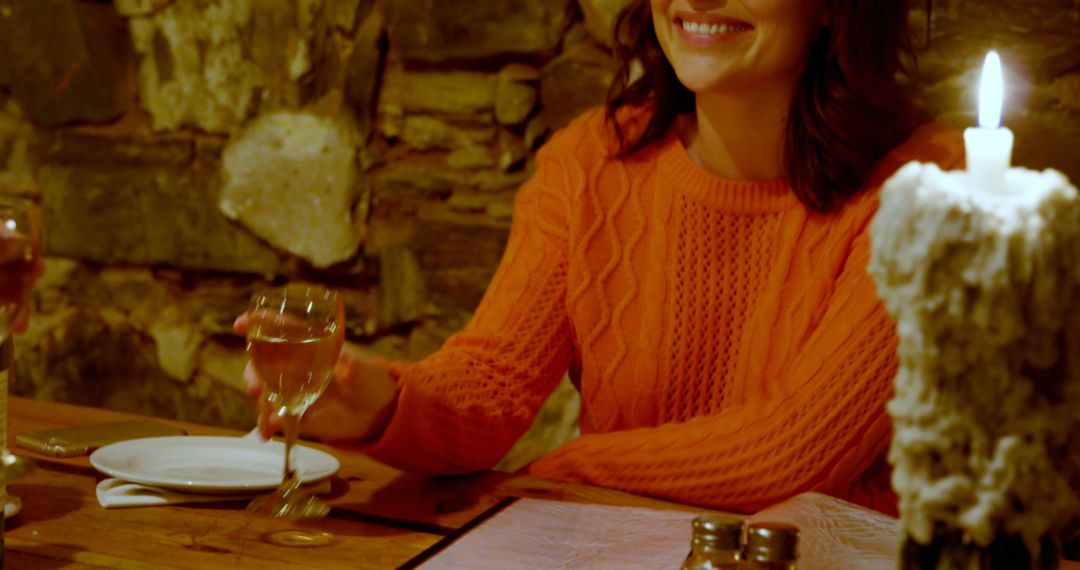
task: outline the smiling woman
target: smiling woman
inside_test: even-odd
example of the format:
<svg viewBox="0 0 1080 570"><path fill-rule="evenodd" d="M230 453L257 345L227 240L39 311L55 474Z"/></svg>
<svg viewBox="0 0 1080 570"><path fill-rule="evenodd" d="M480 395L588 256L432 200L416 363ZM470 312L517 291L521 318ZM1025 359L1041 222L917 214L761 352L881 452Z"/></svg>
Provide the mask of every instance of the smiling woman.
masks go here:
<svg viewBox="0 0 1080 570"><path fill-rule="evenodd" d="M581 436L525 468L532 474L556 480L582 482L722 509L755 510L805 491L820 491L895 513L884 456L891 426L884 408L896 369L896 334L867 274L869 221L877 209L879 183L910 159L952 166L962 161L958 137L935 125L914 129L909 106L894 78L905 44L903 1L867 8L863 0L796 1L762 0L636 0L618 20L615 50L623 65L607 108L590 111L553 137L538 154L535 173L516 196L513 227L501 264L471 322L433 355L415 364L381 362L346 348L333 384L309 412L306 432L352 446L398 467L426 473L460 473L491 468L529 426L545 398L567 371L581 393ZM249 368L248 384L257 393L261 379ZM639 80L630 80L635 61L646 71Z"/></svg>

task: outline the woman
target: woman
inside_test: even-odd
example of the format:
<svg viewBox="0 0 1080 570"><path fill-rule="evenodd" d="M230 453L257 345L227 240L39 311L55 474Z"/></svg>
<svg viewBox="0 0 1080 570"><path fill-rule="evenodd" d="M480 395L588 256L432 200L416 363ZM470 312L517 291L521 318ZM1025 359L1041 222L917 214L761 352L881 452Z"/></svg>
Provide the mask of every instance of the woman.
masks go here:
<svg viewBox="0 0 1080 570"><path fill-rule="evenodd" d="M538 154L536 175L519 191L511 235L502 263L471 323L433 356L417 364L379 363L348 348L327 393L306 417L306 434L353 445L392 465L425 473L461 473L493 466L530 425L539 406L568 369L582 395L581 436L527 468L528 473L557 480L590 483L673 500L725 509L752 510L813 489L889 512L895 511L883 457L891 432L885 408L896 366L895 333L867 275L868 225L876 209L878 185L894 170L913 158L953 166L962 159L955 135L935 127L914 129L914 114L896 79L905 50L907 12L903 2L873 3L850 0L637 0L621 15L615 32L622 68L606 110L588 113L554 136ZM630 82L634 59L646 72L638 82ZM260 383L250 367L245 377L254 395ZM267 434L276 426L264 417L261 424Z"/></svg>

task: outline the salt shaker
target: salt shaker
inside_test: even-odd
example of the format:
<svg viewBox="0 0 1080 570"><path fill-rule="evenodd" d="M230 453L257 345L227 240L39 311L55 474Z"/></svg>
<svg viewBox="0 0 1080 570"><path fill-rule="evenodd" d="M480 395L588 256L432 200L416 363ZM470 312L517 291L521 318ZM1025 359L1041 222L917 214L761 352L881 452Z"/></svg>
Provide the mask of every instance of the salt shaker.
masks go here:
<svg viewBox="0 0 1080 570"><path fill-rule="evenodd" d="M740 568L756 570L795 570L798 556L798 549L799 531L797 527L785 523L763 522L749 524L747 532L745 555L745 561Z"/></svg>
<svg viewBox="0 0 1080 570"><path fill-rule="evenodd" d="M697 516L692 523L693 533L691 543L691 550L682 566L682 570L718 570L736 569L741 556L741 542L743 523L739 518L710 514Z"/></svg>

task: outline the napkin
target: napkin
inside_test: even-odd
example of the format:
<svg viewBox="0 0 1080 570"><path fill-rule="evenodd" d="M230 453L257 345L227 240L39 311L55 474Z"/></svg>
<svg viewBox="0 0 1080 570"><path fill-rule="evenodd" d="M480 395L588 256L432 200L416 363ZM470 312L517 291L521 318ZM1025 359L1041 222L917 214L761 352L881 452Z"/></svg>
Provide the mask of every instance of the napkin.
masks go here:
<svg viewBox="0 0 1080 570"><path fill-rule="evenodd" d="M114 478L109 478L102 481L97 485L96 492L99 503L103 508L114 508L216 502L244 499L254 497L259 492L244 492L233 494L199 494L175 491L158 487L133 483ZM331 481L325 478L323 481L306 486L314 494L328 493L331 489Z"/></svg>
<svg viewBox="0 0 1080 570"><path fill-rule="evenodd" d="M256 491L240 491L233 493L200 494L176 491L159 487L129 482L116 478L107 478L99 483L96 488L96 493L99 504L105 508L113 508L217 502L248 499L261 493ZM313 494L322 494L331 491L331 480L326 479L304 486ZM256 428L240 439L263 441Z"/></svg>

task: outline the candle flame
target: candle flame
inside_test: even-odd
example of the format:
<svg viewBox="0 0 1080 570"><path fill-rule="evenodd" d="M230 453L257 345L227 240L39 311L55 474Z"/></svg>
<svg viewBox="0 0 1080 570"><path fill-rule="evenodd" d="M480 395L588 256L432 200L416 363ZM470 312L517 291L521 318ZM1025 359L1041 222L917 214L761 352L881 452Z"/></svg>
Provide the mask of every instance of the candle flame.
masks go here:
<svg viewBox="0 0 1080 570"><path fill-rule="evenodd" d="M1004 96L1004 81L1001 60L996 51L990 51L986 57L981 78L979 98L979 126L983 128L1000 128Z"/></svg>

